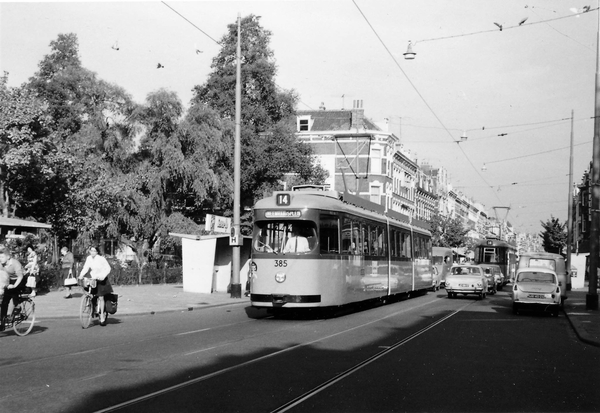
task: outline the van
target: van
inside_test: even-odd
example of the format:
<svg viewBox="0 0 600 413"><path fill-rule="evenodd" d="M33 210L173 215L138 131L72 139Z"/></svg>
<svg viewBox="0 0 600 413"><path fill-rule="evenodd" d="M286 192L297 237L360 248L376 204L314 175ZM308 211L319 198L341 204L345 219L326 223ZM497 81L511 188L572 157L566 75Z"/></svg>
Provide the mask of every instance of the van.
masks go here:
<svg viewBox="0 0 600 413"><path fill-rule="evenodd" d="M544 252L526 252L528 253L523 253L519 256L518 265L518 269L533 267L539 267L548 268L556 272L561 290L561 297L563 303L567 297L567 291L571 283L570 277L570 273L566 271L566 265L565 258L559 254Z"/></svg>
<svg viewBox="0 0 600 413"><path fill-rule="evenodd" d="M440 247L432 247L432 263L437 270L437 278L438 276L437 285L439 287L445 287L445 282L446 276L449 272L453 264L452 251L450 248Z"/></svg>

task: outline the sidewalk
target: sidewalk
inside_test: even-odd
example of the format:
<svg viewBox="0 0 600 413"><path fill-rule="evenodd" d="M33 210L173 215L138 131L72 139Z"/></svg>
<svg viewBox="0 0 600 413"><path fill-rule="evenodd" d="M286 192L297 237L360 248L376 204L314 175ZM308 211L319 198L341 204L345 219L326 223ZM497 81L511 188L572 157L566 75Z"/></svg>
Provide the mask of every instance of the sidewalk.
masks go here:
<svg viewBox="0 0 600 413"><path fill-rule="evenodd" d="M588 288L575 289L568 292L568 298L564 303L564 312L580 340L588 344L600 347L600 310L586 310L586 296L588 292Z"/></svg>
<svg viewBox="0 0 600 413"><path fill-rule="evenodd" d="M114 293L119 296L117 312L115 316L154 314L160 312L189 311L210 307L239 304L250 304L249 297L243 297L238 299L232 298L230 294L220 292L209 294L183 292L183 284L156 284L153 285L113 286ZM72 298L64 299L65 291L53 291L37 295L34 299L36 307L36 319L78 318L82 293L81 287L72 287Z"/></svg>

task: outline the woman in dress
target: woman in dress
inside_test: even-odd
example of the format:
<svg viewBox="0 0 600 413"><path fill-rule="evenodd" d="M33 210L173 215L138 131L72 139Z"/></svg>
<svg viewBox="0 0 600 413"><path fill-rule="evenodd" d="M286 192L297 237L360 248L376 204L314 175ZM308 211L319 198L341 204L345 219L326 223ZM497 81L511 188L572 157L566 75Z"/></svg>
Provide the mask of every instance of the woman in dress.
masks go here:
<svg viewBox="0 0 600 413"><path fill-rule="evenodd" d="M32 280L28 279L26 286L32 289L31 297L35 297L37 288L37 282L39 282L39 272L38 257L32 246L27 246L27 263L24 268L25 270L25 274L28 278L32 276Z"/></svg>
<svg viewBox="0 0 600 413"><path fill-rule="evenodd" d="M98 249L95 247L89 247L89 254L78 278L81 280L85 277L96 281L96 287L91 290L91 293L98 297L98 311L100 318L101 325L105 327L107 314L105 307L105 295L110 294L114 291L108 279L108 276L111 271L110 265L104 257L98 254Z"/></svg>

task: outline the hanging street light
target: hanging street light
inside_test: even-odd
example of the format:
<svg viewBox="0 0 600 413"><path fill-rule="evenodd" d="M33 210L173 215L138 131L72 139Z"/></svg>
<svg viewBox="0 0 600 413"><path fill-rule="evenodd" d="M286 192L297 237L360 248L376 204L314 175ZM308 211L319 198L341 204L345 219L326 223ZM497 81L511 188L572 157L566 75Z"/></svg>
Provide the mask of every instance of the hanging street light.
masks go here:
<svg viewBox="0 0 600 413"><path fill-rule="evenodd" d="M406 61L407 60L412 60L416 57L416 53L412 50L412 45L411 41L409 41L407 51L403 54Z"/></svg>

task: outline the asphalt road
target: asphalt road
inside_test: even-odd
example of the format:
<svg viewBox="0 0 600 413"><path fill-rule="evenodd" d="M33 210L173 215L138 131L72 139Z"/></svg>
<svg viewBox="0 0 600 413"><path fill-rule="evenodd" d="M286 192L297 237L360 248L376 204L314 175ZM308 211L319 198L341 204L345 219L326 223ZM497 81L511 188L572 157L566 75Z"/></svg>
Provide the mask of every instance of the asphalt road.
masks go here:
<svg viewBox="0 0 600 413"><path fill-rule="evenodd" d="M443 291L329 318L293 316L276 319L243 304L188 312L112 318L106 327L95 326L82 331L77 320L45 320L27 337L0 336L0 406L2 411L53 412L114 411L125 412L300 412L485 411L600 411L600 393L591 389L600 365L600 348L585 345L578 341L563 314L558 318L536 314L512 315L509 296L505 291L481 301L471 297L448 299Z"/></svg>

